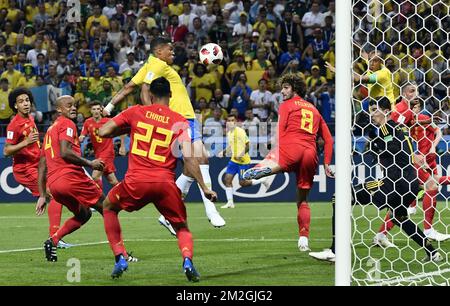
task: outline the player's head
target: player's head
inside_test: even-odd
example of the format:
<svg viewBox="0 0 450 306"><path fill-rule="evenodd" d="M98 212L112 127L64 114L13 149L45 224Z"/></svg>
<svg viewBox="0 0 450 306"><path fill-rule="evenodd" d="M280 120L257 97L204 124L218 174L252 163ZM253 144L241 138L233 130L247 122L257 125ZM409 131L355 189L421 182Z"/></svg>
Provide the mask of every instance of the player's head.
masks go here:
<svg viewBox="0 0 450 306"><path fill-rule="evenodd" d="M413 100L417 97L417 84L414 82L408 82L402 86L402 96L409 102Z"/></svg>
<svg viewBox="0 0 450 306"><path fill-rule="evenodd" d="M150 98L152 103L168 105L171 95L171 90L169 81L164 77L160 77L154 80L153 80L151 84L150 85Z"/></svg>
<svg viewBox="0 0 450 306"><path fill-rule="evenodd" d="M151 43L151 52L154 56L170 65L173 63L174 57L174 48L171 42L171 40L165 37L160 36L153 39Z"/></svg>
<svg viewBox="0 0 450 306"><path fill-rule="evenodd" d="M382 68L383 60L380 55L379 52L375 51L373 51L369 53L369 69L372 71L377 71L381 69Z"/></svg>
<svg viewBox="0 0 450 306"><path fill-rule="evenodd" d="M281 78L279 82L281 85L281 93L283 97L283 100L288 100L297 95L301 97L305 96L306 89L306 85L302 78L294 74L287 74L282 77Z"/></svg>
<svg viewBox="0 0 450 306"><path fill-rule="evenodd" d="M72 120L76 118L77 116L77 107L75 99L72 96L68 95L64 95L59 97L56 99L56 109L59 114L67 118Z"/></svg>
<svg viewBox="0 0 450 306"><path fill-rule="evenodd" d="M9 107L15 112L16 112L25 117L29 115L30 113L32 104L34 104L34 99L32 94L28 89L24 88L16 88L10 93L8 97Z"/></svg>
<svg viewBox="0 0 450 306"><path fill-rule="evenodd" d="M423 103L419 98L415 98L408 103L410 103L410 107L413 112L417 115L420 114L423 108Z"/></svg>
<svg viewBox="0 0 450 306"><path fill-rule="evenodd" d="M230 114L227 116L226 125L227 130L233 130L236 126L237 119L236 115L232 114Z"/></svg>
<svg viewBox="0 0 450 306"><path fill-rule="evenodd" d="M369 108L372 124L373 122L376 126L380 126L386 123L390 115L391 109L391 104L390 100L386 97L379 97L369 101Z"/></svg>
<svg viewBox="0 0 450 306"><path fill-rule="evenodd" d="M102 117L102 105L99 100L95 100L89 103L90 109L90 111L94 119L98 119Z"/></svg>

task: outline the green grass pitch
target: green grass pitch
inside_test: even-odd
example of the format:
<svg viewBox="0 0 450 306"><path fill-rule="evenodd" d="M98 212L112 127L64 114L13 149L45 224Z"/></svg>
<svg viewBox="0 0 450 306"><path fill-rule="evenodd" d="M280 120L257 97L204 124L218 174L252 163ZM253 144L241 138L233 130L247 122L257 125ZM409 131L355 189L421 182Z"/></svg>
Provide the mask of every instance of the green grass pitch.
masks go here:
<svg viewBox="0 0 450 306"><path fill-rule="evenodd" d="M158 214L152 204L135 213L121 212L120 217L126 248L141 260L137 263L130 263L129 269L120 279L112 280L110 276L114 260L105 235L101 216L95 213L90 221L78 231L66 237L65 241L79 245L66 250L58 250L58 262L50 263L45 260L42 244L47 237L48 221L46 216L38 217L34 215L34 203L22 204L0 204L0 268L0 285L168 285L172 286L191 285L184 276L181 266L182 261L176 240L157 221ZM196 203L188 203L188 222L194 237L194 262L201 276L200 285L228 286L237 285L273 285L277 286L308 285L334 285L334 265L314 260L305 253L300 253L297 248L298 230L296 219L297 212L295 203L238 203L235 209L220 210L228 224L222 229L213 228L205 218L203 205ZM407 265L402 262L394 263L399 257L399 251L367 248L374 234L366 229L369 225L374 230L378 229L381 219L376 219L376 210L372 207L364 207L367 219L358 220L358 230L363 232L353 237L365 243L356 244L356 251L363 260L354 263L370 271L364 265L369 256L373 258L384 257L389 260L380 261L383 279L396 276L395 269L408 269ZM314 252L329 247L331 239L331 206L325 203L311 203L312 221L311 225L310 246ZM439 244L447 260L442 266L427 265L424 270L418 265L408 265L413 273L430 272L448 267L448 253L450 242ZM66 265L71 258L80 260L81 280L72 284L66 279L70 267ZM408 242L398 230L393 230L394 242L401 247L407 246ZM445 221L450 221L448 209L440 213L441 222L436 226L438 230L445 231ZM400 253L405 259L412 258L417 247L412 244ZM361 214L361 208L356 206L354 214ZM70 215L65 208L63 220ZM363 272L357 272L356 276L364 278Z"/></svg>

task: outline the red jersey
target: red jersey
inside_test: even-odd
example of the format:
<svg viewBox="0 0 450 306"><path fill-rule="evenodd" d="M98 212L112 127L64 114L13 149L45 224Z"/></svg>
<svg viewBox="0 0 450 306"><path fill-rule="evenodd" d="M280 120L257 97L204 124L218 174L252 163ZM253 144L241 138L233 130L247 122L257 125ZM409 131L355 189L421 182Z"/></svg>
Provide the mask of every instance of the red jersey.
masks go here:
<svg viewBox="0 0 450 306"><path fill-rule="evenodd" d="M392 111L391 115L391 119L396 122L402 124L409 126L413 125L414 118L414 114L412 110L411 110L407 101L403 99L398 103L396 104L395 108L396 109Z"/></svg>
<svg viewBox="0 0 450 306"><path fill-rule="evenodd" d="M10 122L7 127L7 136L6 143L10 144L15 145L23 141L30 133L38 131L33 118L30 114L27 118L24 118L18 114ZM39 140L37 142L25 147L13 155L13 170L18 172L22 172L31 167L37 167L39 162L40 156L40 148L41 146Z"/></svg>
<svg viewBox="0 0 450 306"><path fill-rule="evenodd" d="M69 119L63 116L59 116L52 126L49 127L45 136L44 143L44 154L45 154L48 171L47 178L48 184L50 184L63 175L67 173L79 173L81 176L86 174L81 166L66 162L61 156L60 151L60 141L65 140L72 144L72 151L81 157L81 152L75 123Z"/></svg>
<svg viewBox="0 0 450 306"><path fill-rule="evenodd" d="M283 102L280 106L279 111L279 123L278 127L279 137L279 147L290 151L294 145L316 149L316 140L318 134L323 138L325 143L324 152L324 163L328 164L331 162L333 146L333 139L326 123L314 105L297 96L296 96L291 99Z"/></svg>
<svg viewBox="0 0 450 306"><path fill-rule="evenodd" d="M423 125L417 124L412 127L411 135L417 142L418 151L425 155L429 153L435 139L435 132L436 126L433 124ZM418 116L418 120L425 120L430 119L429 115L419 114Z"/></svg>
<svg viewBox="0 0 450 306"><path fill-rule="evenodd" d="M92 117L87 119L84 123L81 133L83 136L89 135L91 141L93 145L95 156L98 159L102 157L109 158L113 158L115 155L114 151L113 138L102 138L98 136L98 132L101 126L102 126L109 121L109 118L101 118L99 122L96 122Z"/></svg>
<svg viewBox="0 0 450 306"><path fill-rule="evenodd" d="M177 159L172 153L172 148L177 138L181 141L190 141L189 126L187 120L183 116L170 110L168 106L157 104L147 106L136 105L126 110L112 119L121 128L130 128L130 153L128 161L128 168L125 179L131 182L165 182L174 180L174 171Z"/></svg>

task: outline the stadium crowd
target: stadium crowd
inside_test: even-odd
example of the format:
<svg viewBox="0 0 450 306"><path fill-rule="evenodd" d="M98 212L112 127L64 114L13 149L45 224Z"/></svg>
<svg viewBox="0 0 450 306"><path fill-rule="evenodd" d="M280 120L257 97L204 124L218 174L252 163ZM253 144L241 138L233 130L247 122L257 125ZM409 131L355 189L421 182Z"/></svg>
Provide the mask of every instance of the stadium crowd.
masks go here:
<svg viewBox="0 0 450 306"><path fill-rule="evenodd" d="M78 103L78 127L82 126L85 119L90 117L89 101L97 100L106 105L120 88L139 70L150 54L150 43L154 37L162 35L170 37L175 47L175 67L187 87L199 121L206 126L224 125L227 113L236 113L245 128L263 122L276 122L278 109L282 99L276 81L285 73L296 73L304 79L307 86L307 99L315 103L334 134L334 73L326 67L325 62L335 65L334 35L335 27L335 1L331 0L200 0L80 1L81 22L69 22L67 1L0 0L0 137L4 135L4 128L13 114L7 102L8 92L19 86L30 88L45 85L68 89ZM426 40L432 34L427 31L418 31L425 41L432 41L425 46L407 43L414 31L423 26L434 27L434 18L427 18L425 23L405 18L410 7L397 5L394 1L376 23L369 19L367 1L359 1L355 6L356 13L365 18L356 19L355 41L365 48L368 40L383 53L395 55L385 58L385 65L391 71L397 96L401 84L409 79L421 84L420 95L427 98L427 106L432 112L437 108L449 113L447 91L449 71L445 61L449 56L449 44L444 48L437 48L445 37L438 31L433 33L433 40ZM198 49L207 42L215 42L222 47L224 59L220 65L204 65L198 62ZM54 111L46 112L36 109L34 114L37 124L45 130L55 117ZM136 91L115 110L122 110L139 102L140 93ZM430 9L437 10L437 18L448 25L448 16L438 17L446 11L423 6L421 16L428 14ZM361 101L369 94L366 86L359 86L355 93L355 101ZM367 65L363 60L355 61L355 71L361 73L367 71ZM397 32L404 27L407 19L410 30ZM388 24L394 25L383 34L381 30ZM387 42L379 43L383 37L388 37Z"/></svg>

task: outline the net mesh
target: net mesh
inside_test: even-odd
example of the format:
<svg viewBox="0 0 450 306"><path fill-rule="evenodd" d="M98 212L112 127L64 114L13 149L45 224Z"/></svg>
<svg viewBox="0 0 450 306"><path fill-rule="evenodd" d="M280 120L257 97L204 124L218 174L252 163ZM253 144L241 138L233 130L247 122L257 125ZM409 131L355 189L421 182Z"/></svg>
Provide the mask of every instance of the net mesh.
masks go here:
<svg viewBox="0 0 450 306"><path fill-rule="evenodd" d="M435 240L443 240L450 237L450 211L448 201L450 187L438 179L444 175L449 175L450 159L447 154L448 150L449 95L450 91L448 87L450 74L449 66L450 48L449 40L450 18L450 0L407 1L377 0L353 1L353 71L355 80L353 94L353 184L376 179L390 179L385 177L386 170L380 166L377 154L372 151L369 145L372 126L368 109L369 99L375 99L381 96L388 97L394 106L401 99L418 103L423 118L431 118L434 124L418 124L419 115L415 114L410 122L401 115L398 120L406 126L405 131L413 140L413 148L416 155L415 163L426 172L431 174L422 188L425 196L417 201L415 214L410 215L411 220L418 225L420 229L428 228L426 234ZM432 241L433 245L439 252L443 260L438 262L423 260L427 253L396 226L384 233L393 247L378 247L374 243L383 244L382 228L385 223L386 210L378 210L374 205L354 205L352 209L352 248L353 252L352 273L353 285L450 285L450 268L449 261L450 241ZM436 136L442 132L442 139L434 151L431 137ZM379 68L371 59L378 56L382 64ZM433 219L432 215L434 198L438 199ZM373 78L366 80L369 74L377 74L375 84ZM431 191L437 187L437 195L434 197ZM402 193L394 188L393 193ZM416 92L415 99L412 92L413 88ZM408 212L413 212L414 208L409 208ZM413 103L409 103L410 111Z"/></svg>

